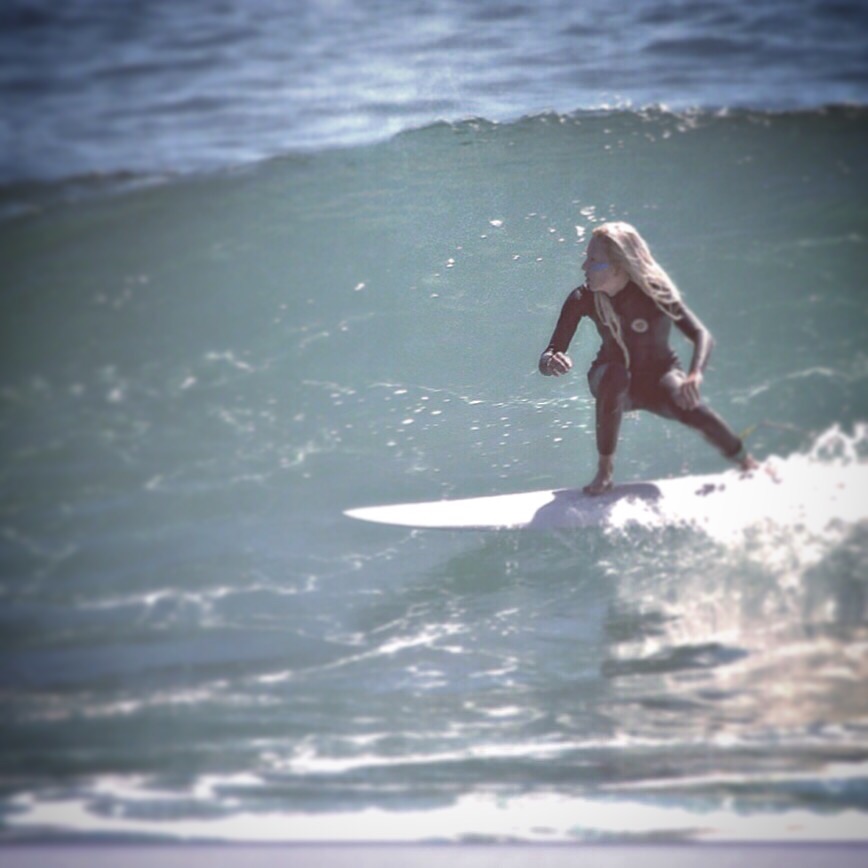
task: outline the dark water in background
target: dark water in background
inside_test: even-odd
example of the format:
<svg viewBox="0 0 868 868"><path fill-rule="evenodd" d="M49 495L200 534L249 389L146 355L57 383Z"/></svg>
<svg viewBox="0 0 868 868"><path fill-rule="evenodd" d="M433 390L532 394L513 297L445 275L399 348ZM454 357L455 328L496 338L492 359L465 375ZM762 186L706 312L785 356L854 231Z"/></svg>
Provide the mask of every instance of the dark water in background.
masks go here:
<svg viewBox="0 0 868 868"><path fill-rule="evenodd" d="M152 4L131 18L90 3L50 14L19 5L14 30L82 55L75 95L59 80L32 89L30 131L10 150L0 233L3 302L0 383L0 787L4 836L155 836L253 840L558 840L612 838L789 839L864 838L868 786L866 576L866 173L868 117L864 108L738 111L582 110L598 101L550 62L539 67L544 89L577 111L506 121L477 79L462 73L458 115L486 111L496 119L433 124L439 105L406 114L408 130L379 143L342 147L341 117L368 139L373 99L398 101L384 72L342 59L350 101L323 125L244 127L220 104L179 113L173 128L154 105L180 98L174 74L198 94L209 76L251 80L234 103L256 116L257 59L215 64L234 39L197 26L203 66L173 73L185 6ZM350 522L341 510L361 504L483 494L584 483L594 462L592 407L582 375L597 347L586 325L574 343L575 374L554 383L534 371L593 225L611 217L636 222L718 341L704 393L761 456L773 456L784 482L774 510L722 516L703 529L658 526L575 533L417 533ZM514 78L509 115L534 111L532 48L554 20L579 32L578 13L444 5L407 11L429 25L388 29L411 55L449 26L469 42L469 17L513 34L514 55L487 60L488 75ZM625 480L721 471L720 459L688 430L636 414L625 421L618 470ZM338 56L384 17L353 15L354 4L299 5L283 27L247 29L308 57ZM822 89L862 62L853 48L862 8L839 3L816 15L810 38L840 43L836 62L814 68L820 102L856 94ZM628 38L703 45L712 32L673 5L646 5L627 15L650 19ZM125 128L96 70L124 49L143 111ZM782 6L706 7L718 41ZM98 178L51 181L83 172L179 172L146 189L103 188ZM738 101L700 76L708 101L675 82L669 102L765 103L759 84ZM297 78L333 89L334 64L299 63ZM810 44L801 22L761 38ZM326 104L299 84L284 105ZM451 48L452 65L471 68L478 52ZM773 107L799 102L800 88L781 88ZM243 24L250 13L225 5L221 20ZM62 158L45 160L58 140L46 125L64 130ZM86 37L55 21L79 15Z"/></svg>
<svg viewBox="0 0 868 868"><path fill-rule="evenodd" d="M529 4L496 0L409 0L403 4L379 0L151 0L147 2L5 0L0 15L0 182L126 172L149 174L218 168L297 150L380 141L402 130L475 116L501 121L535 113L616 106L747 107L778 110L864 102L868 83L868 10L859 0L758 0L751 2L672 0L617 4L602 0L547 0Z"/></svg>

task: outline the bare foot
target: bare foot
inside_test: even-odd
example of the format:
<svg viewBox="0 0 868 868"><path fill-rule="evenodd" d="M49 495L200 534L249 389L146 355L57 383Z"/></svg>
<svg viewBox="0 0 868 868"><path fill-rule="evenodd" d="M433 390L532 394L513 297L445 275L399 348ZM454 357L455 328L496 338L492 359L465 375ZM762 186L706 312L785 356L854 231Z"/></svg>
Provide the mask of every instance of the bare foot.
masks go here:
<svg viewBox="0 0 868 868"><path fill-rule="evenodd" d="M613 485L612 481L614 469L613 455L606 455L600 454L598 458L598 469L595 477L588 485L583 488L583 492L589 495L594 496L600 495L610 490Z"/></svg>
<svg viewBox="0 0 868 868"><path fill-rule="evenodd" d="M756 461L750 454L747 454L738 462L743 476L750 476L755 472L761 470L765 473L776 483L780 483L780 478L776 470L770 463L766 462L761 463Z"/></svg>
<svg viewBox="0 0 868 868"><path fill-rule="evenodd" d="M759 463L748 453L745 453L743 457L737 462L743 474L749 474L756 470L760 467Z"/></svg>
<svg viewBox="0 0 868 868"><path fill-rule="evenodd" d="M753 463L748 472L761 471L767 475L773 482L780 483L781 479L776 469L770 461L757 462L752 459Z"/></svg>
<svg viewBox="0 0 868 868"><path fill-rule="evenodd" d="M595 496L603 494L611 490L613 486L612 475L600 469L592 482L583 488L583 492L591 496Z"/></svg>

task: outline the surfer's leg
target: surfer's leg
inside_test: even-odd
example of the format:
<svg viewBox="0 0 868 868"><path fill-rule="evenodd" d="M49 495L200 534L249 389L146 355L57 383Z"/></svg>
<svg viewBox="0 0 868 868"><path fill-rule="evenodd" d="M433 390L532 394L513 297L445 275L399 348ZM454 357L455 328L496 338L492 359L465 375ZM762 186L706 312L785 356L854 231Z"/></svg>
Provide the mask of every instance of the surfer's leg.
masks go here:
<svg viewBox="0 0 868 868"><path fill-rule="evenodd" d="M615 453L623 413L628 404L629 376L624 366L616 363L608 362L591 369L588 378L592 393L596 399L596 439L599 455L611 456Z"/></svg>
<svg viewBox="0 0 868 868"><path fill-rule="evenodd" d="M673 418L698 431L726 458L740 465L744 470L756 468L756 462L745 450L743 442L724 421L720 416L702 402L692 409L685 409L676 402L675 396L685 376L681 370L668 372L660 381L659 386L643 405L652 412L668 418Z"/></svg>
<svg viewBox="0 0 868 868"><path fill-rule="evenodd" d="M628 408L629 376L625 367L616 363L608 362L592 368L588 377L591 391L596 399L596 442L599 455L597 474L590 484L584 487L584 491L589 494L600 494L612 488L614 459L623 412Z"/></svg>

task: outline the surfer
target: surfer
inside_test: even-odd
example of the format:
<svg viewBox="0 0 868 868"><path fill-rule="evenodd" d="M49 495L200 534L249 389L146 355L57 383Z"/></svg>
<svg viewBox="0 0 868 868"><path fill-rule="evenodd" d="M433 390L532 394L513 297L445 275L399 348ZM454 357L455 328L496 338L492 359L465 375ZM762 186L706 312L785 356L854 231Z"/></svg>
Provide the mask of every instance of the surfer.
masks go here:
<svg viewBox="0 0 868 868"><path fill-rule="evenodd" d="M616 447L623 413L637 408L679 421L701 432L722 454L746 471L757 468L755 460L747 453L740 438L701 400L699 391L714 339L708 330L683 302L678 288L652 256L646 242L632 225L622 222L609 222L594 228L582 267L587 281L568 295L548 346L540 357L539 370L546 376L558 376L568 373L573 364L566 352L582 317L593 319L603 343L587 374L590 390L596 400L596 440L599 458L596 476L583 490L596 496L611 489ZM695 346L689 372L685 374L668 343L673 322Z"/></svg>

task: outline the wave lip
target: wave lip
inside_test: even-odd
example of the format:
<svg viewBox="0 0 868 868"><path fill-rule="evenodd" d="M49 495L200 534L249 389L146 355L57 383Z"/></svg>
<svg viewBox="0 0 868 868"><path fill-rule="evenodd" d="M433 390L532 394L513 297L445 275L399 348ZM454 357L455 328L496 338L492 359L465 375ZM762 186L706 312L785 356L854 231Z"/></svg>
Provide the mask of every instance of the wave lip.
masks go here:
<svg viewBox="0 0 868 868"><path fill-rule="evenodd" d="M118 166L73 171L79 167L56 162L44 176L29 170L16 180L14 170L0 166L0 222L37 215L58 208L164 185L181 184L192 178L207 181L255 171L273 161L308 161L317 158L316 150L326 148L324 156L352 154L358 147L365 150L378 143L387 149L391 143L402 148L442 148L444 136L465 138L460 144L509 139L513 135L536 135L531 145L545 150L559 130L583 136L578 146L590 143L593 138L643 136L649 141L667 139L677 134L719 129L723 138L745 126L759 130L779 126L781 134L790 131L784 127L841 126L843 135L868 121L868 105L826 104L809 108L780 107L776 108L675 106L655 101L639 107L617 100L591 108L581 108L562 112L550 109L518 114L507 119L464 113L451 118L429 117L410 106L400 121L395 121L394 102L378 102L373 108L382 115L373 131L349 118L337 139L330 138L324 125L320 133L308 133L296 142L258 142L233 155L198 157L191 152L168 168L138 159L125 163L120 152L107 158Z"/></svg>
<svg viewBox="0 0 868 868"><path fill-rule="evenodd" d="M849 3L815 4L807 15L785 14L779 0L758 0L721 10L678 6L655 0L612 16L602 0L592 0L570 14L555 0L533 4L456 4L446 1L393 7L386 16L360 2L307 4L303 14L293 14L273 0L247 4L180 1L170 10L133 12L114 3L62 5L38 1L4 10L0 28L0 95L7 123L0 126L0 180L42 179L130 170L145 174L231 166L298 149L319 149L375 142L404 129L480 114L504 122L551 106L561 111L623 102L640 105L663 101L675 106L813 107L834 102L866 102L865 14Z"/></svg>

